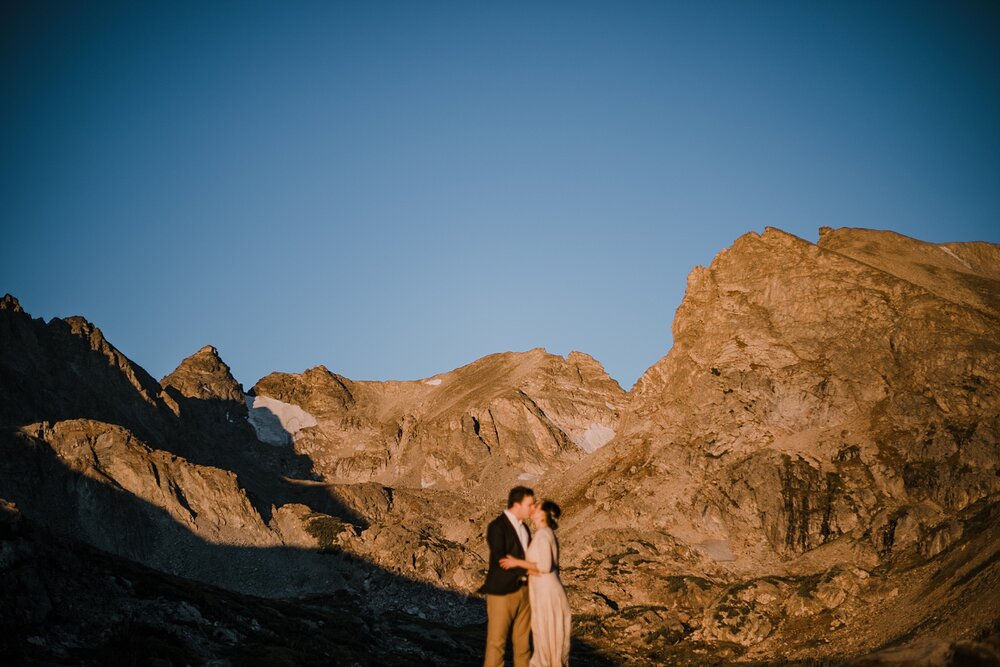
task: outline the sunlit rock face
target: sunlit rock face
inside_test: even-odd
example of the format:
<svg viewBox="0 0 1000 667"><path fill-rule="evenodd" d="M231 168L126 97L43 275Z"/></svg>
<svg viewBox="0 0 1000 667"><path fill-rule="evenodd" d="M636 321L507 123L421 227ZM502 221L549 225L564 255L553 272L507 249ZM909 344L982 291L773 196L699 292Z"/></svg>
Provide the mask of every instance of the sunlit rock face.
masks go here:
<svg viewBox="0 0 1000 667"><path fill-rule="evenodd" d="M220 357L217 349L212 346L205 346L182 362L173 372L161 380L160 384L165 388L173 389L183 397L189 398L235 402L240 402L243 398L242 388L232 375L229 367Z"/></svg>
<svg viewBox="0 0 1000 667"><path fill-rule="evenodd" d="M0 498L15 502L28 520L156 569L241 592L274 597L317 596L367 618L398 618L400 623L443 622L439 642L469 635L458 627L482 621L482 604L465 596L481 584L486 554L483 532L512 484L525 483L563 504L560 553L577 635L612 658L593 664L677 665L814 660L891 664L901 655L879 650L913 639L908 655L927 664L955 664L953 657L986 655L1000 614L1000 475L1000 391L1000 247L983 243L928 244L887 232L824 228L815 244L774 229L743 236L706 266L694 269L673 325L674 347L626 394L590 356L575 351L564 357L540 349L495 354L433 377L403 382L355 381L319 366L298 374L273 373L245 392L214 347L201 348L159 383L114 348L84 318L34 320L9 296L0 301Z"/></svg>
<svg viewBox="0 0 1000 667"><path fill-rule="evenodd" d="M293 424L285 428L297 452L309 457L325 480L339 482L377 481L386 485L468 491L473 489L499 499L511 484L536 481L548 472L561 470L606 444L614 435L627 395L594 358L575 351L564 358L539 348L527 352L494 354L455 370L428 379L408 382L351 381L320 366L300 374L275 373L264 378L252 389L255 410L262 401L275 401L274 414L282 413ZM265 431L262 418L258 433Z"/></svg>
<svg viewBox="0 0 1000 667"><path fill-rule="evenodd" d="M606 597L618 607L652 605L683 609L682 622L663 611L647 627L679 622L672 637L682 642L725 641L738 645L740 655L772 655L776 650L817 654L806 646L821 633L825 652L859 650L844 638L853 637L872 619L888 581L919 562L931 571L961 548L967 552L955 562L988 563L997 545L970 551L997 500L1000 423L1000 301L1000 248L984 243L933 245L886 232L823 229L816 245L775 229L742 237L707 267L694 269L673 326L674 348L638 380L615 440L564 477L562 492L573 510L563 540L587 546L572 553L577 577L602 594L578 597L578 606L607 612ZM915 627L955 602L942 595L931 603L901 583L898 597ZM906 624L883 622L863 635L872 649ZM994 613L974 587L966 591L981 624ZM701 577L697 586L664 583L679 575Z"/></svg>

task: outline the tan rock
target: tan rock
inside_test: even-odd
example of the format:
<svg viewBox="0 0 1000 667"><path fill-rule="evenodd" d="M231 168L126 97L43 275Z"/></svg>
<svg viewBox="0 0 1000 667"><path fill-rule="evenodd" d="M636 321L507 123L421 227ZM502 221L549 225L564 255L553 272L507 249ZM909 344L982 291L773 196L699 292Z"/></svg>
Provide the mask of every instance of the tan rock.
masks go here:
<svg viewBox="0 0 1000 667"><path fill-rule="evenodd" d="M314 424L294 430L294 450L309 457L327 482L379 482L387 485L458 490L483 489L488 497L499 498L515 483L531 483L549 471L561 469L605 444L614 434L626 394L591 356L575 352L564 358L538 349L528 352L491 355L462 368L424 380L405 382L353 381L318 367L301 374L271 374L256 384L251 394L299 408Z"/></svg>
<svg viewBox="0 0 1000 667"><path fill-rule="evenodd" d="M413 382L353 381L319 366L300 374L271 374L257 383L246 398L213 347L187 358L159 389L83 320L32 321L11 296L0 303L2 421L18 433L0 457L0 490L35 518L162 569L241 589L265 579L260 592L277 596L338 589L363 592L368 609L423 613L442 589L466 594L481 583L486 553L482 534L511 484L526 483L562 504L562 574L581 635L634 664L701 664L707 659L771 662L857 657L913 634L932 633L952 651L983 649L971 639L1000 617L997 605L1000 475L1000 248L984 243L929 244L883 231L823 228L817 245L769 227L763 234L747 234L691 275L673 326L674 346L626 395L593 358L575 351L564 358L539 349L491 355L455 370ZM277 546L262 560L238 550L225 569L191 555L205 551L192 537L218 545ZM427 584L414 602L399 598L399 582ZM466 611L448 602L434 613L459 620Z"/></svg>

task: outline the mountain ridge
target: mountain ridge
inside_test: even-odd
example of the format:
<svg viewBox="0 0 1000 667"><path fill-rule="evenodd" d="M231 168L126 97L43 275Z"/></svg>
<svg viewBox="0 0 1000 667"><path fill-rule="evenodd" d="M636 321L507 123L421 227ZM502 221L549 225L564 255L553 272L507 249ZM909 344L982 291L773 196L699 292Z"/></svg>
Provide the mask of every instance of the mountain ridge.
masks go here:
<svg viewBox="0 0 1000 667"><path fill-rule="evenodd" d="M398 613L408 607L452 624L470 610L435 591L467 594L479 586L485 561L482 533L512 484L527 484L563 505L561 569L578 631L599 650L637 665L701 663L707 650L727 664L819 660L891 662L892 656L872 653L915 638L935 647L937 664L1000 627L995 597L1000 575L996 521L1000 498L1000 344L993 307L999 288L992 262L1000 248L991 244L931 244L878 230L821 229L818 244L771 227L743 235L692 274L673 322L674 344L627 392L587 353L550 354L543 348L493 354L427 378L405 381L352 380L317 365L301 373L270 373L245 392L214 347L205 345L153 387L115 355L81 322L31 320L12 296L0 302L0 398L6 397L0 496L16 502L27 515L98 543L109 534L134 536L103 543L110 549L193 579L254 588L270 596L344 591L365 600L363 614ZM241 570L227 580L197 540L175 549L168 538L177 524L204 540L271 545L255 577L252 561L233 561ZM428 585L415 593L403 580Z"/></svg>

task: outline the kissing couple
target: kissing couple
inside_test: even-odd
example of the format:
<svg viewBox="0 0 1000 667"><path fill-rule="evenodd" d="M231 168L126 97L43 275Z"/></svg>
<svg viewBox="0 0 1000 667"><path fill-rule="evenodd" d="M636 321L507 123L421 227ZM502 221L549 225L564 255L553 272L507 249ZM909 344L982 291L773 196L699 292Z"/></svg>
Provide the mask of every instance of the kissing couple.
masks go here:
<svg viewBox="0 0 1000 667"><path fill-rule="evenodd" d="M532 489L517 485L508 494L507 509L489 524L486 534L489 551L489 565L485 582L478 592L486 594L488 623L484 667L503 667L508 634L512 634L514 667L562 667L568 665L570 644L571 616L568 600L558 574L558 542L554 534L561 511L557 504L549 500L537 503ZM525 524L528 520L534 525L534 536ZM529 644L529 632L533 651Z"/></svg>

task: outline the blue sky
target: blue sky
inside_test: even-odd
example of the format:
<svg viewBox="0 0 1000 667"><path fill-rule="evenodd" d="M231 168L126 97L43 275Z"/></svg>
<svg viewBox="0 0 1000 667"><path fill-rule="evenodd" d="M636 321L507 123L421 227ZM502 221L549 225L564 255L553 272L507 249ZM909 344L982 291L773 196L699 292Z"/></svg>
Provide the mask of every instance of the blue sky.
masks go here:
<svg viewBox="0 0 1000 667"><path fill-rule="evenodd" d="M561 355L577 349L595 356L626 389L671 346L670 326L690 272L746 232L775 226L815 242L820 225L889 229L928 241L1000 240L1000 23L995 3L745 2L54 3L23 0L4 3L0 13L0 212L4 242L0 292L12 292L35 317L86 315L126 354L159 378L204 344L214 344L247 388L270 371L298 372L318 364L354 379L416 379L443 372L495 352L543 347Z"/></svg>

